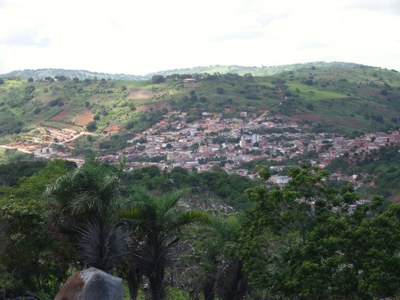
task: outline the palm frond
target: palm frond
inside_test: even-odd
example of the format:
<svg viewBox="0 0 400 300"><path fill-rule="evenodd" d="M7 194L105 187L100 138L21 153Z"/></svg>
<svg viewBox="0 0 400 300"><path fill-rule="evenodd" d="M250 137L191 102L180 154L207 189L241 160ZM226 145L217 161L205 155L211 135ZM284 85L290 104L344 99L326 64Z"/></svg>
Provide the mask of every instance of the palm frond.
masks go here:
<svg viewBox="0 0 400 300"><path fill-rule="evenodd" d="M85 225L78 228L79 237L78 242L78 249L79 247L81 257L87 265L96 267L105 271L109 271L119 258L127 254L127 238L125 233L119 224L112 223L100 224L97 220L93 220L86 223Z"/></svg>
<svg viewBox="0 0 400 300"><path fill-rule="evenodd" d="M170 210L175 207L185 191L183 190L178 190L171 193L164 195L158 199L158 203L159 215L163 215Z"/></svg>

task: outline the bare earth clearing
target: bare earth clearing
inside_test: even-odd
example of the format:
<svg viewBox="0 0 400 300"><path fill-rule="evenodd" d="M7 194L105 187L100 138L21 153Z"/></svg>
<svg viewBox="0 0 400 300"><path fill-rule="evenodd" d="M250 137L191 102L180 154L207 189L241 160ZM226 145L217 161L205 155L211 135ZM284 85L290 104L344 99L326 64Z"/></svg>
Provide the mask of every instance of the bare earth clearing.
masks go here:
<svg viewBox="0 0 400 300"><path fill-rule="evenodd" d="M131 89L133 90L129 90L128 95L128 99L148 99L153 97L157 94L156 93L150 90L143 90Z"/></svg>
<svg viewBox="0 0 400 300"><path fill-rule="evenodd" d="M81 126L86 126L89 122L93 121L93 119L94 115L91 112L87 111L82 114L77 116L74 121L76 125Z"/></svg>
<svg viewBox="0 0 400 300"><path fill-rule="evenodd" d="M52 121L65 121L68 116L68 112L64 111L61 111L61 112L51 118Z"/></svg>

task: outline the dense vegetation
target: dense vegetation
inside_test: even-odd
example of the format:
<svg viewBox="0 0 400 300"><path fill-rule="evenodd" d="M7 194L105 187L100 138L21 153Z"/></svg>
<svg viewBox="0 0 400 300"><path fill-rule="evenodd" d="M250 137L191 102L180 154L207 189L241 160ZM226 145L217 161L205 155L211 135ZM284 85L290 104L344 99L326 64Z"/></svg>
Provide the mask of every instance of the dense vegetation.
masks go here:
<svg viewBox="0 0 400 300"><path fill-rule="evenodd" d="M387 197L398 194L400 191L400 166L398 163L400 160L400 151L399 147L389 146L391 147L385 147L367 154L365 157L361 157L351 160L345 157L341 157L335 160L330 164L329 169L333 171L340 171L348 175L357 174L363 174L364 182L368 184L369 186L366 192L377 194ZM397 201L400 199L392 199Z"/></svg>
<svg viewBox="0 0 400 300"><path fill-rule="evenodd" d="M151 299L282 299L371 299L393 297L399 293L400 283L398 248L400 237L400 207L379 197L355 209L354 205L359 198L350 183L338 189L330 187L325 179L328 173L319 169L302 166L288 171L292 179L285 187L274 186L268 180L270 173L266 168L258 167L262 181L257 183L216 170L212 172L196 174L177 168L166 174L154 167L125 172L123 160L119 165L109 165L90 160L78 169L73 163L57 160L45 163L25 162L25 168L14 171L21 176L12 182L3 182L0 191L0 290L3 296L22 295L28 290L46 299L54 297L60 283L76 270L89 266L94 266L124 278L132 300L143 297L143 287L148 285L146 292ZM231 203L237 209L226 211L223 206L198 209L200 199L193 199L194 195L204 193L210 197L219 196L221 203ZM12 166L6 164L0 166L3 173Z"/></svg>

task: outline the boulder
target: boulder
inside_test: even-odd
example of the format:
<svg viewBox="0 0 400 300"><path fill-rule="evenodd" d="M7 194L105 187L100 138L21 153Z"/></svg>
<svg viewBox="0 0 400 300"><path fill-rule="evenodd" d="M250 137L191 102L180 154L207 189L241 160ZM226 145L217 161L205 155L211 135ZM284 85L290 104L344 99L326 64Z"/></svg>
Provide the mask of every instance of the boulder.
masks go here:
<svg viewBox="0 0 400 300"><path fill-rule="evenodd" d="M111 275L101 270L92 267L76 273L69 278L56 295L55 300L91 300L95 299L100 300L123 300L123 286L122 279Z"/></svg>

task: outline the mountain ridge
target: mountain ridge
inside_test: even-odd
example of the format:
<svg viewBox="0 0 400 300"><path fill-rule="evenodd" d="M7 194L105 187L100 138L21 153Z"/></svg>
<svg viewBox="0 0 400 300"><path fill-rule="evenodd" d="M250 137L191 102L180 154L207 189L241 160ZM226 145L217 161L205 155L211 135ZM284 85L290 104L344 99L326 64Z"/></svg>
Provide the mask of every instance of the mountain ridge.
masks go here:
<svg viewBox="0 0 400 300"><path fill-rule="evenodd" d="M321 68L344 67L370 67L380 69L385 69L383 68L348 62L331 62L317 61L315 62L301 63L266 66L252 66L230 65L220 65L200 66L189 68L181 68L157 71L158 72L152 72L142 75L119 73L93 72L95 71L74 69L52 68L29 69L15 70L4 74L0 74L0 77L5 78L32 78L36 80L40 80L47 77L64 76L71 78L71 79L75 77L81 80L97 78L99 79L104 78L104 79L136 81L137 80L147 80L156 75L161 75L166 76L174 74L212 74L216 73L225 74L229 73L243 75L251 73L254 76L269 76L284 72L307 68L312 66Z"/></svg>

